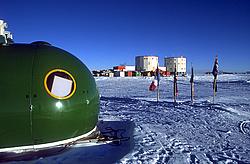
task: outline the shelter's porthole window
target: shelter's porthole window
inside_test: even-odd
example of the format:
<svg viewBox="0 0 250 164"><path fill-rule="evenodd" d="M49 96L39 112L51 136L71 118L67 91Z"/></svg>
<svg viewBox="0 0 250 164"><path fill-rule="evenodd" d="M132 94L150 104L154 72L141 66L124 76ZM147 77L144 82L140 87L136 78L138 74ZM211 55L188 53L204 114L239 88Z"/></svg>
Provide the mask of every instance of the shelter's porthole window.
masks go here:
<svg viewBox="0 0 250 164"><path fill-rule="evenodd" d="M61 69L56 69L49 71L46 75L44 81L44 85L46 90L49 95L57 99L67 99L71 97L75 92L76 88L76 82L74 78L68 71Z"/></svg>

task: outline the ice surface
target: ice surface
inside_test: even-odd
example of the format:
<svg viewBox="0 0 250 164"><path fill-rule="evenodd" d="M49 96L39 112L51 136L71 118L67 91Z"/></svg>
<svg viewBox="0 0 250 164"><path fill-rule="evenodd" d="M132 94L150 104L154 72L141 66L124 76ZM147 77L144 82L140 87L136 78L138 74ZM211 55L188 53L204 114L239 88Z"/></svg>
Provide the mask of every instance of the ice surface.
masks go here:
<svg viewBox="0 0 250 164"><path fill-rule="evenodd" d="M63 153L55 157L43 158L31 162L38 163L83 163L92 158L97 160L92 163L153 163L171 163L169 164L182 163L250 163L250 125L244 122L244 134L240 127L243 121L248 122L250 119L250 90L249 75L218 75L218 92L213 104L212 75L200 75L194 77L195 83L195 99L194 103L190 103L190 88L189 77L178 77L178 84L179 95L177 99L177 103L173 103L173 77L161 78L160 85L160 102L156 103L156 92L149 92L148 88L153 78L135 77L128 78L124 77L115 78L99 77L95 79L101 95L100 114L100 120L130 121L134 123L134 131L130 138L134 145L132 149L124 151L124 144L114 148L108 147L104 147L96 150L90 149L88 154L85 148L81 149L73 150L69 153ZM107 156L107 154L114 154L114 156Z"/></svg>

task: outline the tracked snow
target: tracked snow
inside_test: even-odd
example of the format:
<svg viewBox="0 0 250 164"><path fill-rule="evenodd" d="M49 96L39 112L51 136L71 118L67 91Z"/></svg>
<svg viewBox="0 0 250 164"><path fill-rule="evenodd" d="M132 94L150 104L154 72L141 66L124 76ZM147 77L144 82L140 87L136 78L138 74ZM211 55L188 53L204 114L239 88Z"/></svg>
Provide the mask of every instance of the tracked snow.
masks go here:
<svg viewBox="0 0 250 164"><path fill-rule="evenodd" d="M189 77L178 77L178 84L179 95L177 99L177 103L173 103L172 93L173 83L173 77L161 78L160 85L160 102L156 103L156 92L151 92L147 90L153 78L145 78L141 77L131 78L112 78L100 77L96 78L97 85L101 94L100 115L99 119L104 121L103 125L107 125L117 130L111 131L117 133L124 138L126 134L130 136L123 141L115 145L116 146L107 144L102 146L88 147L80 145L65 152L50 156L41 157L31 162L34 163L127 163L174 163L250 163L250 93L249 75L220 75L218 79L218 93L213 104L212 75L199 75L195 77L195 103L190 103L190 90ZM28 161L20 161L24 164ZM108 129L103 126L104 131Z"/></svg>
<svg viewBox="0 0 250 164"><path fill-rule="evenodd" d="M247 82L250 76L244 75L225 75L219 76L218 86L219 88L214 105L212 102L212 78L208 75L196 76L195 89L196 94L194 104L189 101L190 90L189 79L184 77L179 79L178 83L179 91L178 103L172 103L172 78L168 78L162 79L160 84L161 100L159 103L155 102L156 93L147 91L151 78L97 78L97 83L99 87L101 95L101 119L105 119L111 116L124 120L132 120L135 124L135 130L134 135L135 145L132 151L119 161L123 163L221 163L250 163L250 134L243 134L240 130L239 126L242 121L246 120L250 120L250 86Z"/></svg>

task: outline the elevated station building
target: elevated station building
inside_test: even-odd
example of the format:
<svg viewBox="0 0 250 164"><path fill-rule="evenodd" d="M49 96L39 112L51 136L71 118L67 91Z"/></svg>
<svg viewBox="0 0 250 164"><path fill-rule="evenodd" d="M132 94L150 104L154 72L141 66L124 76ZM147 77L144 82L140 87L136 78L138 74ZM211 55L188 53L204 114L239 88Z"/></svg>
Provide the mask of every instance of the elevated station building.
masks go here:
<svg viewBox="0 0 250 164"><path fill-rule="evenodd" d="M164 60L164 66L166 67L166 71L169 72L171 73L169 74L173 74L175 70L175 66L176 67L176 71L178 75L182 75L185 76L186 74L186 58L182 56L178 57L165 57Z"/></svg>
<svg viewBox="0 0 250 164"><path fill-rule="evenodd" d="M144 72L153 71L157 68L158 62L158 56L136 56L135 61L135 67L136 71Z"/></svg>

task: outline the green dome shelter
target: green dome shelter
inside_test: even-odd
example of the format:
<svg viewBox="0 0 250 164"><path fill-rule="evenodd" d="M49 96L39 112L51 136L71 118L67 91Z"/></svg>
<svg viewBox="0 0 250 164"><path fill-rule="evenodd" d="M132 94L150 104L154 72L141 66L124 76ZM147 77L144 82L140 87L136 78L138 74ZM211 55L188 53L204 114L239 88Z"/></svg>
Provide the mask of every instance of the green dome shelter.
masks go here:
<svg viewBox="0 0 250 164"><path fill-rule="evenodd" d="M24 150L31 150L56 146L73 142L82 138L87 137L92 133L97 130L96 125L97 125L99 110L99 95L94 78L89 70L81 61L71 54L63 50L53 46L45 42L34 42L30 44L17 44L9 42L11 39L2 37L2 41L0 44L0 76L1 74L0 86L0 152Z"/></svg>

